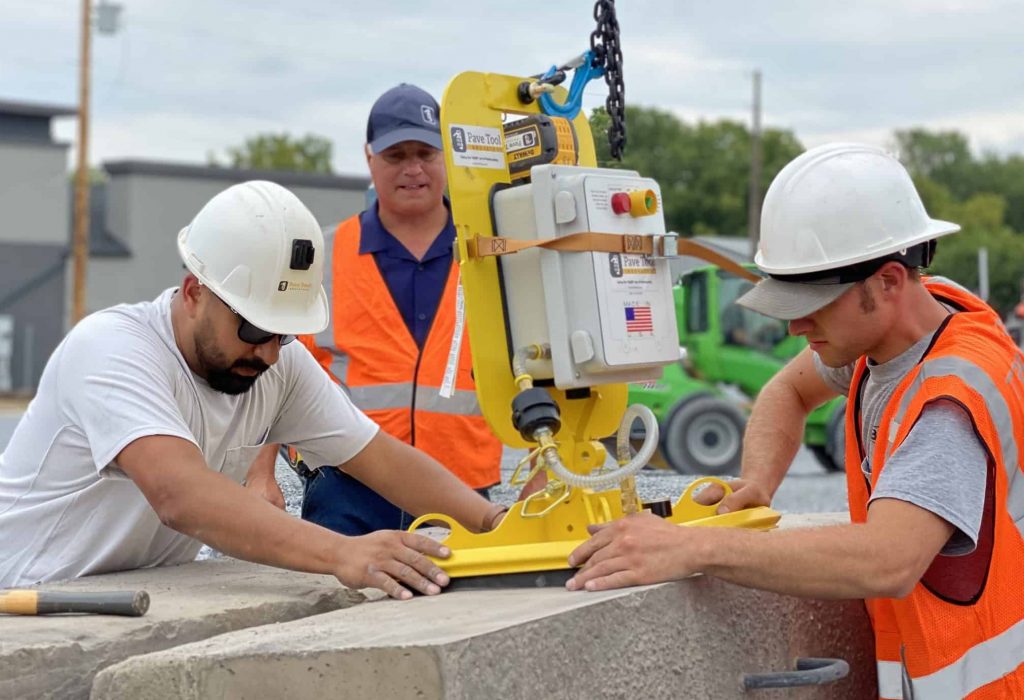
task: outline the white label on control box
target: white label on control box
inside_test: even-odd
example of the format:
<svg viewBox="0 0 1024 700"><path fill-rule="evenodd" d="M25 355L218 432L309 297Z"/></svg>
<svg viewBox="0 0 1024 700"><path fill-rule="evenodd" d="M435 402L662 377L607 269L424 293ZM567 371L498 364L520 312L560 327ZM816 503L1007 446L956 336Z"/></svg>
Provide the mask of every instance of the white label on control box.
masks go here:
<svg viewBox="0 0 1024 700"><path fill-rule="evenodd" d="M611 315L613 324L608 330L612 338L616 340L655 334L655 321L651 302L644 296L655 284L656 269L654 260L651 256L611 253L608 257L608 270L611 278L607 288L607 298L611 308L619 311L620 317L616 323L614 310Z"/></svg>
<svg viewBox="0 0 1024 700"><path fill-rule="evenodd" d="M616 366L670 362L678 355L678 342L668 261L641 254L626 253L594 254L594 270L605 362L610 366ZM616 214L609 203L614 193L640 189L652 189L657 196L656 183L646 179L631 180L623 178L594 176L585 178L584 189L590 227L595 230L619 233L652 235L664 233L663 219L659 211L651 215L635 217L628 214Z"/></svg>

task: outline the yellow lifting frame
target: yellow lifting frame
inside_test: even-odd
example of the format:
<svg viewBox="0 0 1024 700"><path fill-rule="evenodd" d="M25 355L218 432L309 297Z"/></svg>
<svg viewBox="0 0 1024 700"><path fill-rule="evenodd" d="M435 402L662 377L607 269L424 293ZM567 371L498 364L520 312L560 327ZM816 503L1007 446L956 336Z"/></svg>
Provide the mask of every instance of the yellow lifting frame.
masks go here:
<svg viewBox="0 0 1024 700"><path fill-rule="evenodd" d="M541 517L531 517L531 499L517 502L494 530L486 533L472 533L450 517L436 514L422 516L412 523L410 531L429 523L443 522L451 531L443 543L451 549L451 557L436 561L452 578L569 569L568 558L571 552L589 537L585 525L609 522L624 516L618 489L597 493L584 489L571 489L563 499ZM702 505L692 499L699 487L709 483L720 484L728 495L732 491L727 482L714 477L704 477L691 483L674 505L672 515L664 519L677 524L694 527L737 527L762 530L773 528L781 517L778 512L763 506L717 515L715 505Z"/></svg>
<svg viewBox="0 0 1024 700"><path fill-rule="evenodd" d="M494 185L511 183L507 166L500 168L456 166L452 142L452 127L468 126L490 128L501 134L503 113L527 115L541 113L537 103L522 105L515 92L525 78L466 71L455 77L446 88L441 105L441 124L450 201L456 230L461 282L463 286L477 395L483 414L494 432L503 443L512 447L531 447L511 424L511 403L518 390L513 379L506 338L505 318L496 257L470 258L469 245L475 236L494 237L490 208L491 191ZM575 445L614 433L626 408L627 388L623 383L591 387L592 399L567 401L564 392L550 389L561 410L562 427L557 436L563 462L570 465L578 461ZM596 167L596 156L587 120L582 111L574 120L578 143L580 165ZM583 452L592 459L585 472L604 463L604 449L600 447ZM503 141L501 153L504 162Z"/></svg>
<svg viewBox="0 0 1024 700"><path fill-rule="evenodd" d="M477 133L489 129L501 139L500 154L504 165L503 115L527 115L541 113L537 103L522 105L517 96L517 87L528 78L464 71L448 84L441 103L441 126L452 214L457 234L457 251L478 400L483 414L493 431L505 445L522 448L535 446L523 439L511 422L511 404L518 390L511 367L497 257L470 257L470 243L477 237L495 237L490 209L493 187L511 182L507 165L495 167L494 157L483 167L456 164L452 133L468 127ZM498 527L490 533L473 534L445 514L429 514L415 520L410 531L428 522L443 522L452 529L444 543L453 551L450 558L438 562L452 578L460 577L567 569L569 553L588 537L587 525L608 522L624 515L618 488L598 493L556 484L512 506ZM616 432L627 405L626 384L592 386L590 398L568 400L564 391L548 388L561 410L561 428L555 437L562 462L573 472L585 474L605 464L606 450L598 439ZM702 506L691 499L695 488L708 480L699 480L690 486L675 505L669 521L694 526L724 526L766 529L774 526L780 515L766 506L718 516L714 506ZM578 144L578 165L596 168L596 155L588 121L582 110L574 120ZM561 100L566 90L557 88Z"/></svg>

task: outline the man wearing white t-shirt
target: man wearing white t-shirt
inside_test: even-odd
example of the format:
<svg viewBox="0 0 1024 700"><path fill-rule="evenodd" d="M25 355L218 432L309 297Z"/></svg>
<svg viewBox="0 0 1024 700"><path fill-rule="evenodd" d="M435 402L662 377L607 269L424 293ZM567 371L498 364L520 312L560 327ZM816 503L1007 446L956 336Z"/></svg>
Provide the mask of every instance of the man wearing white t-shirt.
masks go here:
<svg viewBox="0 0 1024 700"><path fill-rule="evenodd" d="M387 530L360 537L345 537L290 516L239 484L263 444L294 444L316 464L337 465L411 513L446 512L473 530L491 529L502 512L429 457L386 434L352 405L301 344L288 342L297 334L319 332L328 322L328 303L321 284L324 263L322 229L294 194L270 182L248 182L229 188L212 199L178 236L178 248L188 272L179 288L169 289L152 302L117 306L88 316L71 331L49 359L36 394L0 459L0 588L114 571L191 562L203 543L234 557L290 569L333 575L348 587L378 587L394 597L410 598L409 588L435 595L449 578L423 554L445 557L448 550L426 537Z"/></svg>

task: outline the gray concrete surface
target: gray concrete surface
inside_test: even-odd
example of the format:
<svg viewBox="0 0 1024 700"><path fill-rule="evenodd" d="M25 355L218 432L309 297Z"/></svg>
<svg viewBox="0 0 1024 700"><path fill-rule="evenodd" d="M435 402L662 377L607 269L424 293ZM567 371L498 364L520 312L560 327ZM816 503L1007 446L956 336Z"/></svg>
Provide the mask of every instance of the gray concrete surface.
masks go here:
<svg viewBox="0 0 1024 700"><path fill-rule="evenodd" d="M357 605L381 593L348 591L328 577L298 574L220 558L177 567L98 577L45 587L60 590L147 589L154 600L150 613L141 619L88 616L21 618L0 616L0 700L90 697L97 698L303 698L307 697L468 698L684 697L703 698L753 697L739 691L740 674L790 668L797 656L842 656L852 664L851 678L839 684L808 690L759 691L753 698L872 698L874 677L869 631L861 603L806 601L749 590L700 577L679 583L605 594L570 594L561 589L466 591L403 603L388 601ZM807 452L800 452L774 503L781 512L845 510L845 482L842 475L825 473ZM667 471L644 471L638 479L642 498L677 498L692 479ZM282 463L277 471L290 511L297 514L302 496L299 481ZM789 515L782 524L810 525L834 521L846 515ZM17 412L0 410L0 450L17 422ZM521 452L506 449L502 474L506 483ZM503 485L493 491L494 500L511 503L519 489Z"/></svg>
<svg viewBox="0 0 1024 700"><path fill-rule="evenodd" d="M860 601L811 601L750 590L701 576L675 583L598 594L565 592L562 588L462 591L404 602L387 600L377 591L349 591L328 577L307 575L224 559L47 585L50 590L148 590L154 602L145 618L88 616L0 617L0 700L43 698L145 699L172 698L446 698L739 698L742 674L790 669L798 656L839 657L851 664L851 676L837 684L802 690L758 691L763 698L873 698L874 676L869 626ZM782 527L813 526L845 521L843 513L784 517Z"/></svg>
<svg viewBox="0 0 1024 700"><path fill-rule="evenodd" d="M126 660L97 674L91 700L138 699L368 698L475 699L490 697L564 699L583 698L876 698L870 630L861 602L828 602L797 599L733 586L711 578L697 577L682 582L601 593L569 593L560 588L466 591L402 602L388 600L274 626L249 629ZM760 691L754 697L740 689L742 674L791 669L796 657L843 657L851 666L851 674L839 683L811 688Z"/></svg>
<svg viewBox="0 0 1024 700"><path fill-rule="evenodd" d="M378 591L359 592L340 587L332 577L296 573L233 560L222 560L84 578L71 582L41 586L45 590L76 591L147 590L152 600L149 612L140 618L87 615L69 615L30 617L0 615L0 700L27 700L31 698L88 698L94 674L103 668L130 657L204 639L247 627L273 624L355 605L366 600L366 595L381 597Z"/></svg>

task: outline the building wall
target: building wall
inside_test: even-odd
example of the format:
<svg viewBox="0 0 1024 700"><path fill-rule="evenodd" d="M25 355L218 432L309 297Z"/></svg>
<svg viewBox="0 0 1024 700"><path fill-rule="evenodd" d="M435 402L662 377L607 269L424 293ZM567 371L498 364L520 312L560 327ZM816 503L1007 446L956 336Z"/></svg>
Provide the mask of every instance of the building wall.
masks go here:
<svg viewBox="0 0 1024 700"><path fill-rule="evenodd" d="M65 329L65 252L69 238L69 203L70 183L67 171L67 146L49 141L49 118L20 119L24 129L13 129L17 124L9 116L0 130L0 286L0 314L13 322L13 336L10 343L11 356L3 362L7 365L2 390L28 393L34 389L47 359L62 337Z"/></svg>
<svg viewBox="0 0 1024 700"><path fill-rule="evenodd" d="M0 140L0 213L0 243L21 243L66 245L68 241L69 199L69 176L67 172L67 147L59 144Z"/></svg>
<svg viewBox="0 0 1024 700"><path fill-rule="evenodd" d="M360 211L363 206L368 179L264 173L150 164L130 163L126 164L108 164L109 181L104 226L109 236L125 246L129 253L126 257L90 257L87 284L87 309L93 311L124 302L134 302L154 298L164 289L179 283L184 273L176 248L176 235L211 197L234 183L247 179L272 179L289 188L307 205L321 224L327 226Z"/></svg>
<svg viewBox="0 0 1024 700"><path fill-rule="evenodd" d="M13 317L14 332L11 346L10 371L11 387L0 387L2 391L31 392L37 384L46 361L64 334L65 278L65 246L0 242L0 315ZM61 230L66 231L66 220Z"/></svg>

